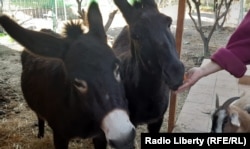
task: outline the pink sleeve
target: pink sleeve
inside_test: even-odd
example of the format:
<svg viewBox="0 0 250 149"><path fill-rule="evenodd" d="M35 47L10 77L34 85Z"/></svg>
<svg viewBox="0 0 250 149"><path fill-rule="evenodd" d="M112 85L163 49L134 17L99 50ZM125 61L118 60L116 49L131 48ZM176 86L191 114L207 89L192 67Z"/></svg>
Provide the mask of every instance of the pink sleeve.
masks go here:
<svg viewBox="0 0 250 149"><path fill-rule="evenodd" d="M211 60L215 62L223 68L233 75L238 78L243 76L246 71L246 65L250 63L250 12L249 10L245 17L242 21L241 23L232 35L229 40L226 46L217 50L211 57Z"/></svg>

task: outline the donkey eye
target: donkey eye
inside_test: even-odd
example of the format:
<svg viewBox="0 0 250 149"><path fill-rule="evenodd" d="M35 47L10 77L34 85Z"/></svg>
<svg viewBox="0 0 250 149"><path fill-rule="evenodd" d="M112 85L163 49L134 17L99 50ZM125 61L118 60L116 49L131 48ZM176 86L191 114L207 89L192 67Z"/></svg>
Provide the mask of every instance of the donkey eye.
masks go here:
<svg viewBox="0 0 250 149"><path fill-rule="evenodd" d="M114 75L115 79L119 82L121 81L119 69L119 65L117 63L114 70Z"/></svg>
<svg viewBox="0 0 250 149"><path fill-rule="evenodd" d="M170 28L171 26L171 24L167 24L167 27Z"/></svg>
<svg viewBox="0 0 250 149"><path fill-rule="evenodd" d="M167 28L170 28L172 24L171 22L167 22L166 24Z"/></svg>
<svg viewBox="0 0 250 149"><path fill-rule="evenodd" d="M132 37L134 40L139 40L140 39L140 35L135 33L134 34L133 32Z"/></svg>
<svg viewBox="0 0 250 149"><path fill-rule="evenodd" d="M168 28L170 28L170 27L172 24L172 18L170 17L165 17L165 22Z"/></svg>
<svg viewBox="0 0 250 149"><path fill-rule="evenodd" d="M141 36L137 35L136 34L135 39L139 39L140 37Z"/></svg>

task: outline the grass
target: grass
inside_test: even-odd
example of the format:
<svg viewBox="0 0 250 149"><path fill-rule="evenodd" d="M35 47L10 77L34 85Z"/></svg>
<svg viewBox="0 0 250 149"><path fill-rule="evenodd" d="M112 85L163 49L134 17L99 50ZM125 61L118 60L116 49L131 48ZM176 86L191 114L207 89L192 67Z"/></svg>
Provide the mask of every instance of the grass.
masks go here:
<svg viewBox="0 0 250 149"><path fill-rule="evenodd" d="M15 42L13 41L15 40L8 35L4 33L0 33L0 40L6 41L11 43Z"/></svg>
<svg viewBox="0 0 250 149"><path fill-rule="evenodd" d="M5 33L0 33L0 38L3 37L7 36L6 35Z"/></svg>

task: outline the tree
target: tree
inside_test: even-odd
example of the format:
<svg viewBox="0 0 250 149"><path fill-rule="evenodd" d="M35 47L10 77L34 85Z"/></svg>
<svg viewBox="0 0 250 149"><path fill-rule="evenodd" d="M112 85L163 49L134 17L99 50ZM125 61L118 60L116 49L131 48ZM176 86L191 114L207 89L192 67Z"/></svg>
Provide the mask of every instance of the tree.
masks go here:
<svg viewBox="0 0 250 149"><path fill-rule="evenodd" d="M79 18L80 18L82 19L85 26L88 26L88 21L86 16L86 12L85 10L81 8L82 0L76 0L76 1L78 5L78 10ZM108 21L106 23L104 27L105 31L108 31L109 28L112 23L116 13L117 13L118 9L117 9L113 11L109 14L109 16Z"/></svg>
<svg viewBox="0 0 250 149"><path fill-rule="evenodd" d="M160 9L162 6L162 8L168 6L170 6L174 4L177 4L179 2L176 0L155 0L155 1Z"/></svg>
<svg viewBox="0 0 250 149"><path fill-rule="evenodd" d="M3 12L3 0L0 0L0 16ZM0 32L1 34L4 30L0 25Z"/></svg>
<svg viewBox="0 0 250 149"><path fill-rule="evenodd" d="M201 20L200 6L201 4L200 0L192 0L193 5L194 4L196 12L197 12L197 22L194 18L192 14L192 9L191 0L187 0L188 8L189 6L189 11L188 13L195 26L196 29L200 35L203 42L203 55L204 57L208 57L210 56L209 45L210 40L213 34L217 27L220 28L222 28L224 24L226 17L227 14L229 10L229 6L230 7L233 0L215 0L214 3L215 8L214 11L215 15L214 24L213 24L211 29L207 36L206 36L204 31L203 28ZM224 11L222 10L222 6L225 6L225 10ZM222 20L221 24L219 24L219 21Z"/></svg>
<svg viewBox="0 0 250 149"><path fill-rule="evenodd" d="M0 16L2 14L3 10L3 0L0 0Z"/></svg>
<svg viewBox="0 0 250 149"><path fill-rule="evenodd" d="M78 6L78 10L79 18L82 19L85 26L89 26L88 25L87 21L88 22L87 20L86 13L84 9L83 10L81 6L82 4L82 0L76 0Z"/></svg>
<svg viewBox="0 0 250 149"><path fill-rule="evenodd" d="M228 13L230 7L233 0L228 0L230 1L225 0L221 0L220 3L221 4L218 4L218 0L215 0L217 4L214 10L215 17L216 18L214 19L219 21L214 22L218 24L216 24L216 29L221 29L223 26L225 22L227 13ZM221 12L221 11L224 5L225 9L224 12ZM219 20L222 20L221 23Z"/></svg>

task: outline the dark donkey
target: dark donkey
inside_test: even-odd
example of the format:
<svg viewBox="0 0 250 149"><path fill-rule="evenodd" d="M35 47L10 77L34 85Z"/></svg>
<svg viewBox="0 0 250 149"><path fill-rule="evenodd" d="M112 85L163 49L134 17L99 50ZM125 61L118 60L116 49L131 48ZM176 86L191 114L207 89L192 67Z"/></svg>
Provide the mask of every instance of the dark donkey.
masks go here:
<svg viewBox="0 0 250 149"><path fill-rule="evenodd" d="M164 115L168 107L169 93L169 88L175 90L183 83L184 67L181 61L179 60L175 45L175 40L171 32L170 27L172 20L171 18L159 12L154 0L141 0L141 2L135 2L133 6L128 3L127 0L113 0L122 13L128 25L125 27L117 38L113 45L116 55L121 59L122 67L121 74L125 87L126 96L129 102L130 117L132 122L136 127L139 124L148 124L148 128L149 132L159 132L163 121Z"/></svg>
<svg viewBox="0 0 250 149"><path fill-rule="evenodd" d="M79 24L69 23L66 27L66 37L60 37L42 32L37 32L29 30L23 28L6 16L0 16L0 23L7 32L16 40L26 48L22 56L23 71L21 81L23 93L26 100L31 109L39 116L40 127L45 119L53 131L54 143L56 149L67 149L70 139L77 137L86 138L93 138L94 145L96 149L106 148L107 142L114 148L132 148L135 135L135 128L129 119L128 110L128 104L125 95L119 72L119 61L115 56L112 50L107 44L106 34L103 27L102 18L98 6L96 2L92 2L88 10L89 32L84 34ZM43 136L43 131L41 126L40 135Z"/></svg>

